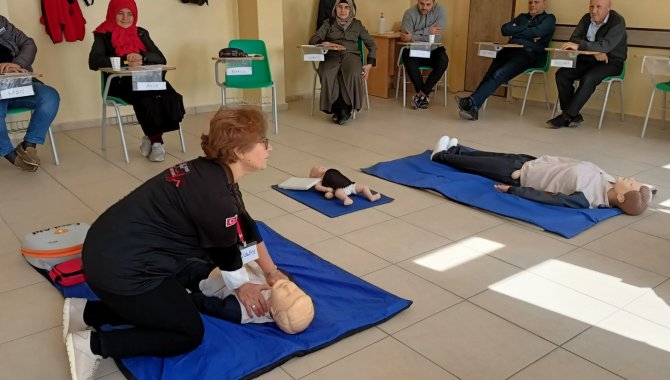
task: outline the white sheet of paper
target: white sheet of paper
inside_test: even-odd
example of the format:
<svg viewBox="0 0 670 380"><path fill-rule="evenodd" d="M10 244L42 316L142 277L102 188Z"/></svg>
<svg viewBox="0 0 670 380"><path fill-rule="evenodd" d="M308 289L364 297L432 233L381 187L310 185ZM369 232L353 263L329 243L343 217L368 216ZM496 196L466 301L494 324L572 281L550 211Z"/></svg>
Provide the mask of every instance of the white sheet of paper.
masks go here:
<svg viewBox="0 0 670 380"><path fill-rule="evenodd" d="M143 91L162 90L166 90L166 82L137 82L137 91Z"/></svg>
<svg viewBox="0 0 670 380"><path fill-rule="evenodd" d="M478 55L483 57L492 58L496 58L497 54L497 51L493 50L479 50Z"/></svg>
<svg viewBox="0 0 670 380"><path fill-rule="evenodd" d="M291 190L308 190L317 184L320 180L320 178L306 178L292 177L277 185L279 188Z"/></svg>
<svg viewBox="0 0 670 380"><path fill-rule="evenodd" d="M430 50L412 49L410 49L410 57L425 58L430 58L431 52Z"/></svg>
<svg viewBox="0 0 670 380"><path fill-rule="evenodd" d="M226 72L227 75L231 76L235 76L252 75L252 68L253 67L250 66L246 67L227 67Z"/></svg>
<svg viewBox="0 0 670 380"><path fill-rule="evenodd" d="M325 59L324 55L322 54L304 54L304 61L324 61Z"/></svg>
<svg viewBox="0 0 670 380"><path fill-rule="evenodd" d="M566 59L552 59L551 62L551 66L553 67L572 68L574 67L575 61Z"/></svg>
<svg viewBox="0 0 670 380"><path fill-rule="evenodd" d="M33 85L18 87L7 89L0 91L0 99L7 99L21 97L30 96L34 95Z"/></svg>

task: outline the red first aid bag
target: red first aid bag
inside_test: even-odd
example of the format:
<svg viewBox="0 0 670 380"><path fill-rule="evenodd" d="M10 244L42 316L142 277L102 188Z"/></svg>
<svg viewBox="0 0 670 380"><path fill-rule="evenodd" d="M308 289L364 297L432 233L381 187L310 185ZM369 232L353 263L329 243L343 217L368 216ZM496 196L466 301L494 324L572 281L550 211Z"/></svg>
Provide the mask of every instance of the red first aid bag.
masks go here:
<svg viewBox="0 0 670 380"><path fill-rule="evenodd" d="M48 272L49 276L53 282L63 286L71 286L79 284L85 281L82 265L82 261L81 258L76 258L56 265Z"/></svg>

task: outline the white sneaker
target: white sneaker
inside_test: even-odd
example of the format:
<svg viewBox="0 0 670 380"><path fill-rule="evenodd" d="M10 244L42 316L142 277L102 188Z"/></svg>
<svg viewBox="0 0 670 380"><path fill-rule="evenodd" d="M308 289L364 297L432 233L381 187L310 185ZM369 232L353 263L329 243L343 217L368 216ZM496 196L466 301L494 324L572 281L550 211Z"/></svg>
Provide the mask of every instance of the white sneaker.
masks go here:
<svg viewBox="0 0 670 380"><path fill-rule="evenodd" d="M452 147L457 146L459 142L457 138L451 138L449 141L448 145L446 149L447 150Z"/></svg>
<svg viewBox="0 0 670 380"><path fill-rule="evenodd" d="M82 298L66 298L63 307L63 341L65 342L67 335L72 332L76 332L85 330L89 328L84 321L83 316L84 311L87 300Z"/></svg>
<svg viewBox="0 0 670 380"><path fill-rule="evenodd" d="M95 354L91 350L90 346L91 334L91 330L87 330L68 334L66 338L66 344L68 357L70 365L71 376L73 380L89 380L93 379L96 371L103 357Z"/></svg>
<svg viewBox="0 0 670 380"><path fill-rule="evenodd" d="M448 149L449 144L450 140L449 136L442 136L438 141L431 155L431 161L435 155L439 153Z"/></svg>
<svg viewBox="0 0 670 380"><path fill-rule="evenodd" d="M148 136L143 136L142 139L140 149L141 154L145 157L148 157L151 152L152 145Z"/></svg>
<svg viewBox="0 0 670 380"><path fill-rule="evenodd" d="M151 148L151 152L148 157L150 161L156 162L160 162L164 161L165 157L165 149L164 144L162 144L157 142L152 144Z"/></svg>

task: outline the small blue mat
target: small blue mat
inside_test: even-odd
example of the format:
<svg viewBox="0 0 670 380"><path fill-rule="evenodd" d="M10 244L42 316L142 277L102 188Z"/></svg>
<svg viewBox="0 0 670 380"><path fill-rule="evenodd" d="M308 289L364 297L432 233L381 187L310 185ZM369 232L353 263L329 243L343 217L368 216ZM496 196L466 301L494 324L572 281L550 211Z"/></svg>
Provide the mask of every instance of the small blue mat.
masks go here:
<svg viewBox="0 0 670 380"><path fill-rule="evenodd" d="M169 380L196 379L244 379L258 376L282 364L291 358L308 354L389 319L410 306L412 302L398 297L372 285L328 262L281 236L262 223L258 222L259 230L276 264L292 275L295 282L312 297L315 308L315 317L310 327L301 334L289 335L282 332L273 323L239 325L204 315L205 335L202 344L193 352L169 358L145 357L126 359L116 363L128 378L144 380L153 379Z"/></svg>
<svg viewBox="0 0 670 380"><path fill-rule="evenodd" d="M363 172L397 183L417 188L433 190L455 201L508 217L531 223L542 228L547 231L555 233L570 239L601 221L622 214L618 208L589 209L575 209L544 204L528 200L515 196L499 192L492 187L496 182L487 178L462 172L449 166L431 161L430 156L432 151L427 151L421 154L386 162L382 162L368 168L362 169Z"/></svg>
<svg viewBox="0 0 670 380"><path fill-rule="evenodd" d="M293 199L331 218L337 217L354 212L392 202L393 198L388 197L382 194L380 199L374 202L369 201L367 198L361 195L352 195L350 196L354 203L348 206L343 205L342 202L336 199L326 199L322 193L317 191L313 188L306 190L289 190L280 188L276 185L273 185L272 188Z"/></svg>

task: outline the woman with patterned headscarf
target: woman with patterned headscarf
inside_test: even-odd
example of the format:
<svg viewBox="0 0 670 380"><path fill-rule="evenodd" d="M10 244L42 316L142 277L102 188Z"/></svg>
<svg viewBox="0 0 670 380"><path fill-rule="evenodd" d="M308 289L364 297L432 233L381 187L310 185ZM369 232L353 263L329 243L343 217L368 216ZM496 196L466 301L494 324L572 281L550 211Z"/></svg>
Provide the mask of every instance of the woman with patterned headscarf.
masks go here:
<svg viewBox="0 0 670 380"><path fill-rule="evenodd" d="M134 0L111 0L108 6L106 18L94 31L94 42L89 57L89 69L94 70L111 66L109 57L121 57L122 64L131 67L156 64L162 65L166 63L166 58L150 38L148 31L137 26L138 10ZM185 112L181 95L176 92L168 81L166 90L150 91L133 91L131 77L113 78L109 91L109 96L118 97L133 105L137 119L144 133L140 149L141 154L152 161L159 162L164 160L165 150L162 136L164 132L177 130Z"/></svg>
<svg viewBox="0 0 670 380"><path fill-rule="evenodd" d="M329 49L324 61L320 63L318 71L321 81L320 110L328 114L332 114L333 121L341 125L350 119L352 110L361 110L363 93L362 80L367 80L370 71L376 60L376 44L360 20L355 18L355 5L353 0L338 0L332 10L332 18L322 24L315 34L310 39L309 44L322 44ZM365 64L361 59L361 53L358 46L359 39L363 41L368 51Z"/></svg>

